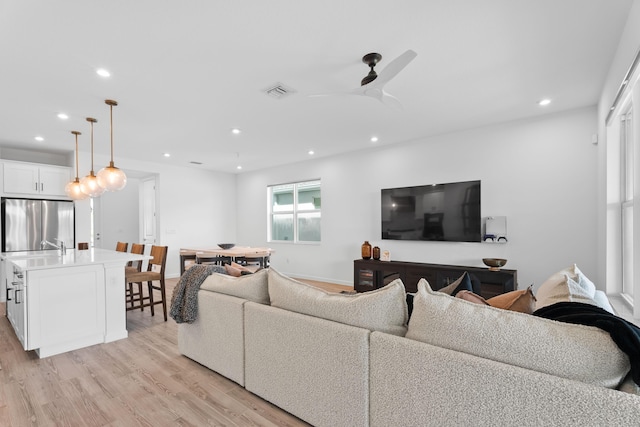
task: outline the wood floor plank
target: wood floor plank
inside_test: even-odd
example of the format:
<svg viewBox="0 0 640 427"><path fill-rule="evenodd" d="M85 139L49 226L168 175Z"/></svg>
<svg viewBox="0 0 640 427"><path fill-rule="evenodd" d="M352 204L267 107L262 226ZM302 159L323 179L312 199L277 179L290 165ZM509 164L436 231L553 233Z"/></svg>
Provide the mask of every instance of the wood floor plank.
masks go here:
<svg viewBox="0 0 640 427"><path fill-rule="evenodd" d="M126 427L137 426L150 427L175 426L288 427L309 426L304 422L247 391L239 385L180 354L177 345L177 324L171 319L164 321L160 306L156 306L156 316L151 316L149 310L126 312L129 338L110 343L97 345L41 359L32 351L24 352L5 314L5 303L0 304L0 427L38 426L95 426ZM168 279L167 296L169 301L177 279Z"/></svg>

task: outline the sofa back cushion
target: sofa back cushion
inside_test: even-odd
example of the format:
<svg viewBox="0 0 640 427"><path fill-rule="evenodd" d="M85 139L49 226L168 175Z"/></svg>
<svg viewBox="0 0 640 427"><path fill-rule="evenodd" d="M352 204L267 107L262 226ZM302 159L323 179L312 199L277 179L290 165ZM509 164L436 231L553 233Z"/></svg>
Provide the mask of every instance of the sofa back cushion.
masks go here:
<svg viewBox="0 0 640 427"><path fill-rule="evenodd" d="M272 306L292 311L367 329L373 331L379 331L402 336L406 333L406 326L408 315L404 284L398 279L380 289L364 293L354 294L345 294L331 293L292 279L281 274L271 267L269 271L268 288Z"/></svg>
<svg viewBox="0 0 640 427"><path fill-rule="evenodd" d="M413 310L406 337L418 341L553 375L611 388L616 388L630 369L629 358L616 345L607 332L594 327L559 322L513 311L504 310L486 305L475 304L437 292L432 291L427 282L423 279L419 282Z"/></svg>
<svg viewBox="0 0 640 427"><path fill-rule="evenodd" d="M253 274L236 277L224 274L214 273L205 279L200 288L202 290L212 291L237 297L263 304L269 304L268 279L268 269L262 269Z"/></svg>

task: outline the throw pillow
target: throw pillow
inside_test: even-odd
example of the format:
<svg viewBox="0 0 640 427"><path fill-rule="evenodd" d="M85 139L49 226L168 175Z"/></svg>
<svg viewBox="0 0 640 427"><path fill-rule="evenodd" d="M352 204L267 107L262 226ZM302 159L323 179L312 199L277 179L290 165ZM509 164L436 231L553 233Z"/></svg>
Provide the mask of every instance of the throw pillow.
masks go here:
<svg viewBox="0 0 640 427"><path fill-rule="evenodd" d="M593 298L597 305L601 308L607 311L612 314L616 314L608 299L606 295L603 291L597 290L596 291Z"/></svg>
<svg viewBox="0 0 640 427"><path fill-rule="evenodd" d="M508 292L488 299L487 303L493 307L530 314L531 314L535 311L536 299L532 290L532 286L529 286L527 289Z"/></svg>
<svg viewBox="0 0 640 427"><path fill-rule="evenodd" d="M454 297L459 298L476 304L487 305L488 305L487 301L481 296L474 293L470 291L464 290L458 292L458 294Z"/></svg>
<svg viewBox="0 0 640 427"><path fill-rule="evenodd" d="M536 310L560 302L579 302L593 305L597 305L593 298L595 292L592 294L567 274L564 274L558 277L554 275L542 284L538 290L537 295Z"/></svg>
<svg viewBox="0 0 640 427"><path fill-rule="evenodd" d="M250 275L235 277L227 275L215 273L211 274L202 284L200 289L212 291L238 297L263 304L269 304L268 281L267 269L265 269Z"/></svg>
<svg viewBox="0 0 640 427"><path fill-rule="evenodd" d="M450 284L438 290L439 292L443 292L447 294L452 296L456 296L459 291L464 290L473 292L473 288L469 274L465 271L459 278Z"/></svg>
<svg viewBox="0 0 640 427"><path fill-rule="evenodd" d="M376 290L351 295L347 294L331 293L295 280L281 274L271 267L268 274L268 287L271 305L291 311L375 331L379 331L401 336L406 333L406 326L408 318L405 288L401 280L397 279L386 286Z"/></svg>
<svg viewBox="0 0 640 427"><path fill-rule="evenodd" d="M548 374L611 388L616 388L630 370L629 357L617 347L607 332L594 327L560 322L528 315L523 313L499 309L486 305L473 304L432 290L424 279L418 283L418 291L414 300L414 308L408 327L407 338Z"/></svg>
<svg viewBox="0 0 640 427"><path fill-rule="evenodd" d="M228 275L236 277L240 277L242 272L240 269L236 268L231 265L227 264L224 265L224 266Z"/></svg>

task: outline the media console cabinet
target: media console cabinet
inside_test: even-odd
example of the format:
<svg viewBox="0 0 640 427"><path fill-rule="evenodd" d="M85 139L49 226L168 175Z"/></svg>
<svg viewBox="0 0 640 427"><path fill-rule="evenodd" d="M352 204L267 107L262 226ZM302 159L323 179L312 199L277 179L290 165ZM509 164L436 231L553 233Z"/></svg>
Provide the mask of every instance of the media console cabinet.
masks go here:
<svg viewBox="0 0 640 427"><path fill-rule="evenodd" d="M365 292L380 288L394 280L400 278L404 284L407 292L417 292L417 284L421 278L426 279L434 290L439 289L458 279L467 270L473 282L480 284L481 294L485 299L517 289L517 270L500 269L499 271L491 271L487 268L448 265L393 261L386 261L358 259L354 261L354 289L358 292Z"/></svg>

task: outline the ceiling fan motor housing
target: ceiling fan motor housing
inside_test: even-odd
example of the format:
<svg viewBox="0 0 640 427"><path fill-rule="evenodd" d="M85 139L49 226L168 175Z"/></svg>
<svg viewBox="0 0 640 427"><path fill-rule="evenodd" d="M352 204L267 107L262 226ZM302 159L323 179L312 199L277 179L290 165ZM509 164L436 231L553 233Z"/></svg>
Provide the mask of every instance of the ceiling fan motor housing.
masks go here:
<svg viewBox="0 0 640 427"><path fill-rule="evenodd" d="M375 65L383 58L379 53L370 53L363 56L362 61L370 67L370 71L367 76L364 77L361 81L361 86L368 84L375 80L377 78L377 74L374 70Z"/></svg>

